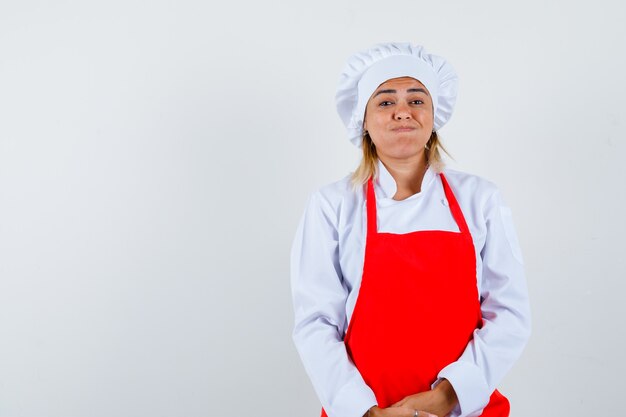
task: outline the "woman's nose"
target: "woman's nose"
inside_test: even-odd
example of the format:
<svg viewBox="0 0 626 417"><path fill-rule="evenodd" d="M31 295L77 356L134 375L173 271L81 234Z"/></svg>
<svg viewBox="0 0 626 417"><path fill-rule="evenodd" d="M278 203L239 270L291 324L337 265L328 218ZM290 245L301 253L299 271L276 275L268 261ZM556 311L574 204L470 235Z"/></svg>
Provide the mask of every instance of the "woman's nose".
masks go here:
<svg viewBox="0 0 626 417"><path fill-rule="evenodd" d="M396 120L407 119L411 117L410 110L409 112L408 106L401 104L397 106L395 114L395 118Z"/></svg>

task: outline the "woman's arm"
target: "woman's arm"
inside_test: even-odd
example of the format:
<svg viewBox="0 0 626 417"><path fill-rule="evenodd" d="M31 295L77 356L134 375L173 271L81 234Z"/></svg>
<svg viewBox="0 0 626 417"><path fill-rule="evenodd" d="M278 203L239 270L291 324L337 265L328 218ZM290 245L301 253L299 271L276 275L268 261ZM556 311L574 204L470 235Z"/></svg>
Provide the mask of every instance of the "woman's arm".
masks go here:
<svg viewBox="0 0 626 417"><path fill-rule="evenodd" d="M481 294L482 328L474 330L473 339L468 345L459 359L446 367L439 373L437 384L444 378L450 381L460 402L451 415L458 416L466 416L477 415L488 403L490 395L521 354L530 335L531 325L527 288L521 252L513 224L510 210L504 202L499 191L495 189L487 199L483 210L486 228L485 244L480 253L482 261Z"/></svg>
<svg viewBox="0 0 626 417"><path fill-rule="evenodd" d="M305 369L324 408L329 416L361 417L366 414L368 409L377 403L374 394L364 381L348 355L343 340L343 327L346 321L345 311L348 292L344 286L338 256L337 213L327 199L318 191L310 196L307 206L299 224L293 243L291 253L291 282L295 319L293 339Z"/></svg>

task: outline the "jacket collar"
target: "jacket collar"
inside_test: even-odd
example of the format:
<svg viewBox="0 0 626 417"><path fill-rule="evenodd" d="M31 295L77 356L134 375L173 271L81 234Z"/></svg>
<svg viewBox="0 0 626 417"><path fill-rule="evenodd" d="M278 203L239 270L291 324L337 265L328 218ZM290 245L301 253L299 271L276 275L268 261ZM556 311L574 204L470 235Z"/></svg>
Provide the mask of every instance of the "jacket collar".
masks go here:
<svg viewBox="0 0 626 417"><path fill-rule="evenodd" d="M374 182L376 195L378 200L390 200L395 201L393 198L397 191L397 185L395 180L380 159L378 161L378 179ZM409 197L405 200L416 198L422 194L431 184L435 177L435 173L429 165L422 180L421 188L420 186L421 191Z"/></svg>

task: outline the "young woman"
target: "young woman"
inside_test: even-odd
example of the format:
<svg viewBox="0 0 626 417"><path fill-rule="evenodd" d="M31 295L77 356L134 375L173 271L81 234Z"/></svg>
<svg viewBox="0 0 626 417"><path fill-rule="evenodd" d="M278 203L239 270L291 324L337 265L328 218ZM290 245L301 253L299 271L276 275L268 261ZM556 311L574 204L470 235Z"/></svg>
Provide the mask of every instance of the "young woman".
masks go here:
<svg viewBox="0 0 626 417"><path fill-rule="evenodd" d="M387 43L352 55L341 75L336 98L339 115L347 127L349 138L364 154L356 171L337 181L311 194L295 236L291 256L291 279L295 316L293 339L322 406L322 416L336 417L387 416L509 416L509 401L495 388L522 352L530 333L530 316L523 262L509 210L495 185L481 177L445 168L440 153L441 146L437 132L450 118L456 98L458 79L453 69L443 58L426 53L422 47L404 43Z"/></svg>

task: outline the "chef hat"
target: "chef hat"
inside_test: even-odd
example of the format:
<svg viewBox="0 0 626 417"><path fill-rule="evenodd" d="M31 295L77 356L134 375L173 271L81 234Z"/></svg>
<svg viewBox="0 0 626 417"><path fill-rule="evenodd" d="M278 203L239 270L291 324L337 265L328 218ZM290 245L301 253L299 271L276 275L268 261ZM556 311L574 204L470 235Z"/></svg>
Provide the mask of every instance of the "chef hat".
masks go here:
<svg viewBox="0 0 626 417"><path fill-rule="evenodd" d="M428 54L422 46L405 43L385 43L357 53L349 58L344 69L341 74L336 95L336 104L339 115L347 129L350 141L358 147L361 147L365 109L369 99L379 85L392 78L407 76L417 79L426 87L432 97L434 116L434 129L438 130L448 121L452 113L456 99L458 86L458 78L452 66L439 56Z"/></svg>

